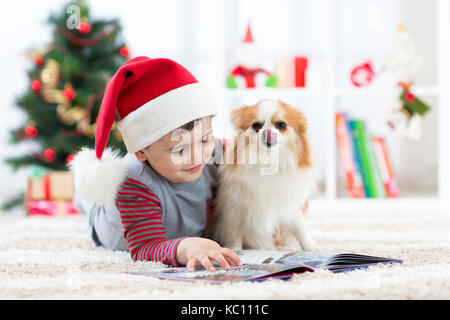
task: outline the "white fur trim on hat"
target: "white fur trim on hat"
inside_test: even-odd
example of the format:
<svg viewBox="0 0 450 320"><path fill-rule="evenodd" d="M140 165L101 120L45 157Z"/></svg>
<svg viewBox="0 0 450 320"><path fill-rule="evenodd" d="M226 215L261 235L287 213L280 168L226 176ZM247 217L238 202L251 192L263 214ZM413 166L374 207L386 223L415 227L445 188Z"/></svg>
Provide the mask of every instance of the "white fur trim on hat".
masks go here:
<svg viewBox="0 0 450 320"><path fill-rule="evenodd" d="M75 155L74 159L69 163L69 167L74 179L74 185L75 191L84 199L101 205L110 206L114 206L116 195L120 188L121 183L125 180L127 173L127 166L125 160L119 156L118 152L109 148L105 150L100 161L96 156L95 150L84 147Z"/></svg>
<svg viewBox="0 0 450 320"><path fill-rule="evenodd" d="M143 149L175 129L193 120L211 115L217 115L217 111L215 102L208 88L198 83L192 83L170 91L152 100L129 114L116 124L122 136L128 152L133 153Z"/></svg>

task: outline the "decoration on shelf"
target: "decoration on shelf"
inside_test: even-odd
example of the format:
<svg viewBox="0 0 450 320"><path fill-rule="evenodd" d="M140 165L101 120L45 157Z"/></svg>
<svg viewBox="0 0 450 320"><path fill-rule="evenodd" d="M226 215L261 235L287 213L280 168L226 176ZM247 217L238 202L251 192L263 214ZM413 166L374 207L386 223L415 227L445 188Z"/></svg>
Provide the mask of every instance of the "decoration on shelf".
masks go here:
<svg viewBox="0 0 450 320"><path fill-rule="evenodd" d="M255 88L257 85L256 77L260 74L264 74L268 77L266 77L265 85L268 87L274 87L277 82L277 78L272 74L260 67L260 58L258 50L253 40L250 24L247 27L247 31L243 43L237 53L237 66L232 70L230 75L227 77L226 84L228 88L238 88L238 84L236 80L239 76L244 79L246 88Z"/></svg>
<svg viewBox="0 0 450 320"><path fill-rule="evenodd" d="M277 57L275 60L274 73L276 76L277 80L276 87L279 88L284 88L291 87L292 85L291 81L294 72L292 67L293 63L292 62L292 58L286 57Z"/></svg>
<svg viewBox="0 0 450 320"><path fill-rule="evenodd" d="M399 97L387 110L387 123L394 133L403 138L410 140L417 140L422 136L423 130L423 118L430 108L427 104L420 99L412 92L411 88L413 84L413 77L418 71L423 63L423 58L418 51L412 37L407 31L404 25L400 23L393 48L385 64L385 69L394 72L399 81L398 85L401 89L401 93Z"/></svg>
<svg viewBox="0 0 450 320"><path fill-rule="evenodd" d="M350 75L350 79L353 85L357 87L361 87L368 86L372 81L375 75L375 73L372 66L372 61L367 61L363 63L358 65L353 68Z"/></svg>
<svg viewBox="0 0 450 320"><path fill-rule="evenodd" d="M289 87L316 89L324 87L324 80L325 76L323 70L323 66L320 60L316 59L312 59L304 55L298 54L290 57L284 56L276 57L274 65L274 74L277 80L276 87L281 88L291 88Z"/></svg>
<svg viewBox="0 0 450 320"><path fill-rule="evenodd" d="M295 87L305 87L306 85L306 73L308 65L308 58L303 56L295 56L294 59L294 81Z"/></svg>

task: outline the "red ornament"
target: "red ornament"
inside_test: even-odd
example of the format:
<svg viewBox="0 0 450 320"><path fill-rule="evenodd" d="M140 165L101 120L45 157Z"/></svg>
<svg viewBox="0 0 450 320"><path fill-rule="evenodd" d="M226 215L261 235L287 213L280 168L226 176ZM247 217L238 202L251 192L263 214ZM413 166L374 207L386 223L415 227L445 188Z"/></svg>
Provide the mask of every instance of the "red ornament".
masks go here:
<svg viewBox="0 0 450 320"><path fill-rule="evenodd" d="M34 92L39 92L39 91L41 87L41 82L38 80L33 80L31 83L31 87Z"/></svg>
<svg viewBox="0 0 450 320"><path fill-rule="evenodd" d="M67 99L72 100L76 97L76 92L70 84L66 84L65 87L64 91L63 89L63 94Z"/></svg>
<svg viewBox="0 0 450 320"><path fill-rule="evenodd" d="M357 87L361 87L369 85L372 81L375 74L371 65L371 61L369 61L355 67L352 71L350 77L350 79L353 85Z"/></svg>
<svg viewBox="0 0 450 320"><path fill-rule="evenodd" d="M411 103L415 101L415 97L414 94L413 94L410 92L406 92L405 97L405 101L409 103Z"/></svg>
<svg viewBox="0 0 450 320"><path fill-rule="evenodd" d="M91 24L88 22L86 18L82 18L77 29L80 33L85 34L87 34L91 32L92 28Z"/></svg>
<svg viewBox="0 0 450 320"><path fill-rule="evenodd" d="M47 162L51 162L55 161L56 157L56 153L53 149L49 148L48 148L44 150L44 157Z"/></svg>
<svg viewBox="0 0 450 320"><path fill-rule="evenodd" d="M32 125L27 125L24 130L25 133L28 137L33 138L37 136L38 135L38 131L37 128Z"/></svg>
<svg viewBox="0 0 450 320"><path fill-rule="evenodd" d="M69 164L72 160L73 162L74 156L75 155L70 154L72 155L67 156L66 160L66 164Z"/></svg>
<svg viewBox="0 0 450 320"><path fill-rule="evenodd" d="M42 56L38 56L34 58L34 62L36 66L41 66L43 64L44 60Z"/></svg>
<svg viewBox="0 0 450 320"><path fill-rule="evenodd" d="M127 46L128 45L124 45L119 51L119 54L125 58L129 58L130 54L129 50Z"/></svg>

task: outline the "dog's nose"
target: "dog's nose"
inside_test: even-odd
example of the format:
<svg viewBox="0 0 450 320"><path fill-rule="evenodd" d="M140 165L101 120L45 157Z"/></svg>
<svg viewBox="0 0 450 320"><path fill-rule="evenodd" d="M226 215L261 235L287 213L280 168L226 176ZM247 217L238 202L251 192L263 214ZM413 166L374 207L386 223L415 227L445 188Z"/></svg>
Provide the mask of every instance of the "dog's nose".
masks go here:
<svg viewBox="0 0 450 320"><path fill-rule="evenodd" d="M266 129L263 133L263 138L264 142L269 143L267 144L272 144L277 142L278 137L278 133L270 129Z"/></svg>

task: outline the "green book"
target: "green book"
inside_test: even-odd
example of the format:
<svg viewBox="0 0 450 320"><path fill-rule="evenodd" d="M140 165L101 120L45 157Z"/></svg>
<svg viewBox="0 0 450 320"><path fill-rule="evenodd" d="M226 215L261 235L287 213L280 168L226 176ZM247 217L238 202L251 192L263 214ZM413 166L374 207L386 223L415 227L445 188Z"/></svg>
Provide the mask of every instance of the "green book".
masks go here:
<svg viewBox="0 0 450 320"><path fill-rule="evenodd" d="M375 196L373 197L380 198L386 197L386 194L384 184L382 180L381 174L378 163L376 157L373 145L372 135L365 130L364 132L365 136L365 142L366 152L368 156L369 164L369 171L374 184Z"/></svg>
<svg viewBox="0 0 450 320"><path fill-rule="evenodd" d="M365 194L367 198L374 197L375 191L373 187L373 183L371 177L369 173L369 163L365 152L364 141L364 137L362 129L363 123L359 120L350 120L349 125L351 132L352 137L355 145L356 153L359 163L361 171L364 188Z"/></svg>
<svg viewBox="0 0 450 320"><path fill-rule="evenodd" d="M376 160L370 134L366 131L365 123L361 120L350 120L350 126L355 143L357 147L358 158L360 159L362 170L366 194L366 196L372 198L381 197L385 197L384 187Z"/></svg>

